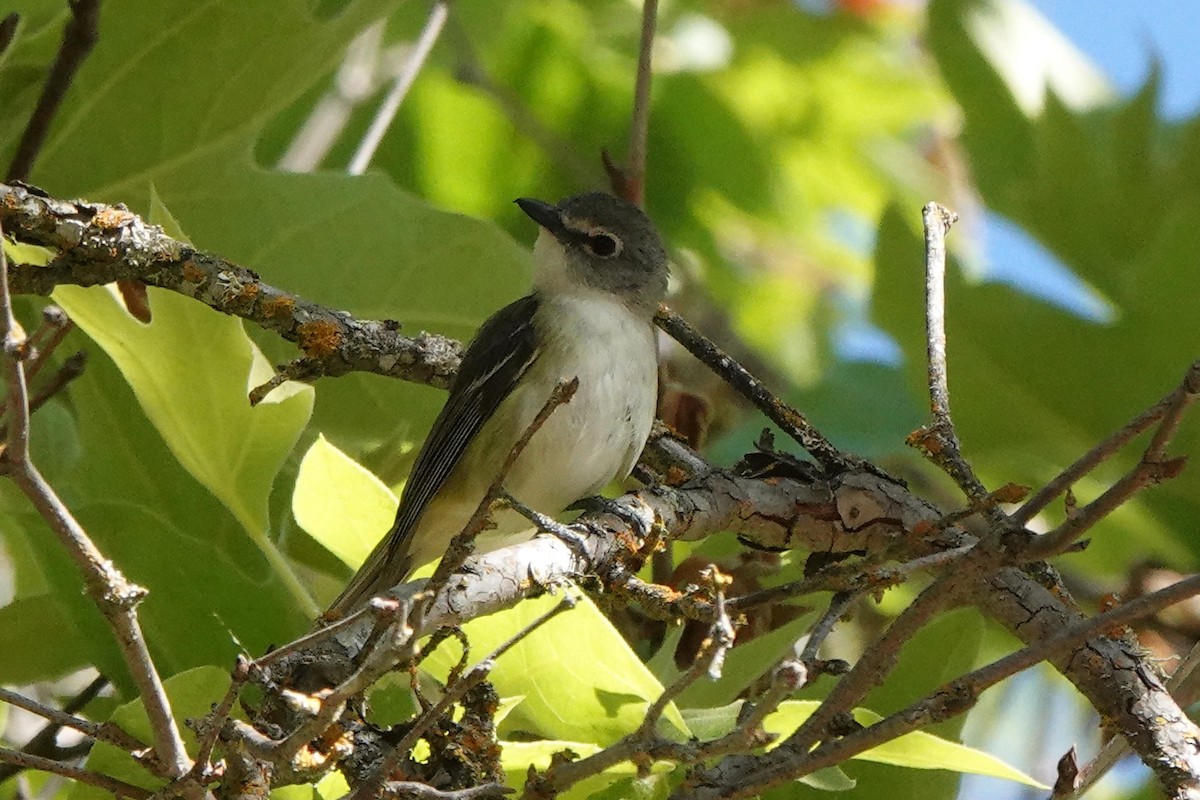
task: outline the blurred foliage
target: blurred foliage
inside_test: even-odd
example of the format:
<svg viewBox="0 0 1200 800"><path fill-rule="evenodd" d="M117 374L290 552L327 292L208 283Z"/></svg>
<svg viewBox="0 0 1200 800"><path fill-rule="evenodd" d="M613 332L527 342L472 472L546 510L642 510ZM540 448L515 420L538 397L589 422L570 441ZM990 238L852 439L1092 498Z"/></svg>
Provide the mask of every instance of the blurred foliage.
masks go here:
<svg viewBox="0 0 1200 800"><path fill-rule="evenodd" d="M936 197L962 211L948 293L953 404L968 455L987 481L1038 484L1172 387L1200 351L1200 275L1190 258L1200 214L1200 126L1158 119L1154 78L1136 97L1117 101L1066 43L1042 35L1018 0L844 3L826 14L759 0L678 0L661 8L646 202L676 253L677 305L758 367L840 445L902 469L921 491L957 505L953 491L901 450L903 435L922 421L924 391L920 205ZM328 305L465 338L488 313L526 290L531 225L509 201L518 196L556 197L605 185L598 152L624 153L638 37L638 9L626 2L462 0L365 177L342 173L384 90L369 68L399 62L428 13L425 3L129 0L103 5L100 42L74 83L30 180L55 195L123 203L281 286ZM82 327L67 343L92 355L86 375L34 417L37 460L99 545L133 580L151 589L142 616L156 661L203 710L207 688L240 650L256 654L303 631L312 609L331 596L376 531L355 530L347 544L325 547L338 522L372 517L337 511L367 497L372 510L388 506L386 492L355 461L395 488L442 398L439 391L357 374L316 385L250 411L243 398L268 363L295 356L288 345L182 300L153 292L154 324L135 323L104 288L55 293ZM0 682L28 684L95 663L128 699L131 689L106 627L82 595L74 568L12 487L0 484L3 543L11 585L0 614ZM629 729L646 700L673 677L667 644L645 670L594 607L571 622L609 645L589 655L589 675L622 675L634 688L589 693L568 682L539 700L537 659L500 661L498 680L516 697L506 730L535 739L511 745L511 779L568 742L580 753ZM1194 470L1118 511L1066 565L1080 581L1112 587L1148 557L1188 571L1196 560L1200 478ZM1018 226L1107 303L1112 321L1086 320L991 279L980 237L993 213ZM55 0L19 0L20 28L0 67L0 164L9 160L59 41L66 10ZM930 626L868 706L885 714L975 663L999 636L967 611ZM786 790L802 797L834 790L856 797L952 796L958 777L856 763ZM731 654L722 683L692 687L670 716L680 726L715 716L763 671L809 617ZM746 449L763 422L716 393L716 438L708 455L726 463ZM340 101L345 115L306 175L280 170L316 109ZM663 796L674 777L613 771L596 796ZM1131 453L1075 488L1085 503L1135 457ZM1174 452L1196 453L1200 423L1186 422ZM367 77L342 63L350 45L366 50ZM870 639L871 619L833 645L852 648ZM521 625L516 615L491 624L492 639ZM735 545L717 540L699 548L723 556ZM571 663L540 651L545 668ZM611 717L585 716L607 700Z"/></svg>

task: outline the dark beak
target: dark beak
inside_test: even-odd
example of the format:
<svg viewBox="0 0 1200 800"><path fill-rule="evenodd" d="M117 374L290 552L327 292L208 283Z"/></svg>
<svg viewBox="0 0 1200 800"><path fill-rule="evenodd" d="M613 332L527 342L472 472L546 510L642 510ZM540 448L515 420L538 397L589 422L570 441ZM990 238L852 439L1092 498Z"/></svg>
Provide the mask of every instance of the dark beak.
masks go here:
<svg viewBox="0 0 1200 800"><path fill-rule="evenodd" d="M528 216L557 238L561 238L566 230L559 211L555 206L540 200L529 198L519 198L514 201Z"/></svg>

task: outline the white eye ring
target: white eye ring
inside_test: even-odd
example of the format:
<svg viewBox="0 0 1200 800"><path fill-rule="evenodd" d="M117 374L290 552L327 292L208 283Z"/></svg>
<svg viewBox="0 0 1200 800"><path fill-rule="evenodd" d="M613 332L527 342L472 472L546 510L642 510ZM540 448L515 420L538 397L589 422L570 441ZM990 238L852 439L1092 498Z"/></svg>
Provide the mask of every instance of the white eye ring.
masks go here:
<svg viewBox="0 0 1200 800"><path fill-rule="evenodd" d="M618 254L621 250L621 243L618 238L610 234L602 232L588 235L584 241L585 246L589 252L598 257L605 258L609 258Z"/></svg>

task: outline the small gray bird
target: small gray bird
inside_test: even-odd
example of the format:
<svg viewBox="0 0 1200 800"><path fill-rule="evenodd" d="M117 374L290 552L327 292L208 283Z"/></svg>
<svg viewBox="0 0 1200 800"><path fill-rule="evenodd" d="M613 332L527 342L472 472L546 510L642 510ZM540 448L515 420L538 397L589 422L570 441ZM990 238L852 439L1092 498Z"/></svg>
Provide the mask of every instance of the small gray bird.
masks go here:
<svg viewBox="0 0 1200 800"><path fill-rule="evenodd" d="M558 408L530 440L504 481L509 494L541 512L553 514L629 474L649 436L657 399L657 352L651 319L667 289L667 259L661 239L647 216L636 206L611 195L597 192L572 196L555 205L523 197L515 202L542 228L534 248L534 292L500 310L484 323L466 352L448 398L414 464L392 526L324 617L340 618L406 579L413 569L441 556L475 511L512 448L562 379L578 378L579 386L571 402ZM480 549L494 549L532 526L512 510L496 514L497 529L488 534Z"/></svg>

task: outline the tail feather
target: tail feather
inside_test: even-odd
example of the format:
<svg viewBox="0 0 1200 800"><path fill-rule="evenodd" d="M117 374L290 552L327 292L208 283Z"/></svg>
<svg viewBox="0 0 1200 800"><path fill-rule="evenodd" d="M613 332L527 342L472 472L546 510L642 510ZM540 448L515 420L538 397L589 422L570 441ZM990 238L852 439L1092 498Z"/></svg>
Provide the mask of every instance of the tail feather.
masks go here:
<svg viewBox="0 0 1200 800"><path fill-rule="evenodd" d="M392 554L394 536L390 533L382 539L347 585L322 616L325 621L333 621L348 615L367 603L372 598L383 594L404 580L411 570L409 555Z"/></svg>

